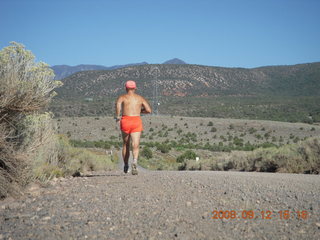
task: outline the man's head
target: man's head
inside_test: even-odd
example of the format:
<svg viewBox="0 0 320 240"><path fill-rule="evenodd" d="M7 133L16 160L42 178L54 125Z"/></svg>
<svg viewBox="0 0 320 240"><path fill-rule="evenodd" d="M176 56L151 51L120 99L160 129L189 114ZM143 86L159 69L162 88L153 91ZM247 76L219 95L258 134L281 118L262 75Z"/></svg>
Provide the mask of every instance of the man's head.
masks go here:
<svg viewBox="0 0 320 240"><path fill-rule="evenodd" d="M126 82L125 86L127 91L130 90L135 90L136 88L136 83L134 81L130 80Z"/></svg>

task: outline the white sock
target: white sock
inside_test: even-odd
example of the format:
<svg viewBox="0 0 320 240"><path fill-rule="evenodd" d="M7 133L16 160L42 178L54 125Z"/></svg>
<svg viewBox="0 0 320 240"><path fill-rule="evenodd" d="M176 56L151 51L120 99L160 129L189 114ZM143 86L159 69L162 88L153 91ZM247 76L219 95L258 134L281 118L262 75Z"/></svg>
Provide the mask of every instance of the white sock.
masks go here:
<svg viewBox="0 0 320 240"><path fill-rule="evenodd" d="M133 164L137 164L137 159L133 159Z"/></svg>

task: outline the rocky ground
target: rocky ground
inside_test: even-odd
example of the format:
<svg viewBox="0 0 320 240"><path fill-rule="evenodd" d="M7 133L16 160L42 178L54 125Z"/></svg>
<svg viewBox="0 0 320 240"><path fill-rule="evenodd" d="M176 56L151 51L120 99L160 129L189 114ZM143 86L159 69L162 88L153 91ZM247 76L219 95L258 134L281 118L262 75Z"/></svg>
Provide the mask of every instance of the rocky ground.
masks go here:
<svg viewBox="0 0 320 240"><path fill-rule="evenodd" d="M211 172L141 171L138 176L126 175L119 171L111 172L96 172L89 175L75 178L55 179L46 187L30 186L25 194L18 199L6 199L0 202L0 239L300 239L320 239L320 177L315 175L243 172ZM232 219L226 219L227 215L219 215L215 211L231 212L234 209ZM289 210L290 215L288 220L279 211ZM254 211L254 217L249 219L250 211Z"/></svg>

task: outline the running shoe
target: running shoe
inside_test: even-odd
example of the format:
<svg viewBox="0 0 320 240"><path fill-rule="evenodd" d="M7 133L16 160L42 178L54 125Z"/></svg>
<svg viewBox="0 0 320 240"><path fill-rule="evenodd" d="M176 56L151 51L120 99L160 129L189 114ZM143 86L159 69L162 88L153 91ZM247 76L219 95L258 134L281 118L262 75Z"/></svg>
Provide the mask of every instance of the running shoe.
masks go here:
<svg viewBox="0 0 320 240"><path fill-rule="evenodd" d="M138 175L137 164L133 163L131 166L132 170L132 175Z"/></svg>
<svg viewBox="0 0 320 240"><path fill-rule="evenodd" d="M124 166L124 173L128 173L129 166L130 165L126 164Z"/></svg>

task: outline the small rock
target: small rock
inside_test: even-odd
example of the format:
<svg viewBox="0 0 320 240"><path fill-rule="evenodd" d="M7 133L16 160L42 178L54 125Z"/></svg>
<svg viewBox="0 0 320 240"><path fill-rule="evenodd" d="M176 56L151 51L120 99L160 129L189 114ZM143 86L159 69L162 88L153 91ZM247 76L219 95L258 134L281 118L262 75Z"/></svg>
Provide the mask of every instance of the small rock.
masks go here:
<svg viewBox="0 0 320 240"><path fill-rule="evenodd" d="M320 230L320 222L316 222L315 224Z"/></svg>
<svg viewBox="0 0 320 240"><path fill-rule="evenodd" d="M193 204L189 201L187 202L186 203L187 207L189 207Z"/></svg>
<svg viewBox="0 0 320 240"><path fill-rule="evenodd" d="M43 217L42 220L46 221L51 219L51 217L49 216L45 216L47 217Z"/></svg>
<svg viewBox="0 0 320 240"><path fill-rule="evenodd" d="M21 205L19 203L15 202L8 204L7 207L9 209L15 209L19 207Z"/></svg>

